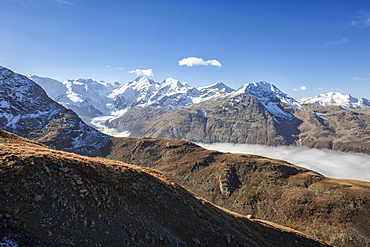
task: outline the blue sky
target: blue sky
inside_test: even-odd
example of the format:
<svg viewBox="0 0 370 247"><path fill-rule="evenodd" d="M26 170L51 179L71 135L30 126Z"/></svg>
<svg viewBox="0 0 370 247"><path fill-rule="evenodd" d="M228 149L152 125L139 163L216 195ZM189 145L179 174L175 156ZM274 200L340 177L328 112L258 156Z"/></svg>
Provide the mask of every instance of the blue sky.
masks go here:
<svg viewBox="0 0 370 247"><path fill-rule="evenodd" d="M236 89L245 83L260 80L268 81L296 99L333 91L370 99L370 1L326 0L258 0L128 0L0 0L1 15L0 64L22 74L34 74L61 80L80 78L93 78L110 82L118 81L122 83L134 80L138 74L148 74L156 81L162 81L166 78L172 77L193 86L204 86L221 81Z"/></svg>

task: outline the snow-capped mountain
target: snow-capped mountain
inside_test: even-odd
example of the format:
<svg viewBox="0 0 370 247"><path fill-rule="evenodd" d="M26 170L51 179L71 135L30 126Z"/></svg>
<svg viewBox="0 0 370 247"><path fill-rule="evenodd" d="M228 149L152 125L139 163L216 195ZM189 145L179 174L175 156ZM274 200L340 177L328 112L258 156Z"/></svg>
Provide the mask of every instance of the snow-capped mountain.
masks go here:
<svg viewBox="0 0 370 247"><path fill-rule="evenodd" d="M91 79L84 79L68 80L62 83L52 79L39 77L32 75L28 77L37 82L59 103L77 113L85 122L90 124L103 131L105 130L105 122L122 116L129 108L136 107L159 107L168 111L180 106L191 105L197 103L216 97L226 95L234 90L222 83L218 83L207 87L196 88L172 78L165 79L163 82L159 83L144 76L138 77L134 81L126 83L122 85L118 83L112 84Z"/></svg>
<svg viewBox="0 0 370 247"><path fill-rule="evenodd" d="M113 106L113 100L107 96L120 86L122 86L117 82L113 84L102 81L97 81L93 79L83 79L79 78L74 80L67 80L62 82L49 78L41 77L33 75L29 75L28 78L39 84L47 93L51 98L67 108L72 110L78 114L85 122L90 122L91 118L103 115L109 115L111 111L116 110Z"/></svg>
<svg viewBox="0 0 370 247"><path fill-rule="evenodd" d="M38 84L39 85L44 89L49 97L54 100L57 101L66 94L67 90L66 86L61 82L57 80L50 78L46 77L42 77L35 75L28 75L27 77Z"/></svg>
<svg viewBox="0 0 370 247"><path fill-rule="evenodd" d="M124 84L120 88L113 91L109 96L114 102L114 106L119 110L126 109L124 108L139 106L137 107L154 106L162 107L169 110L182 106L198 103L202 101L229 93L232 89L222 83L215 84L208 87L196 88L188 85L175 79L171 78L166 79L161 83L156 82L144 76L140 76L132 82Z"/></svg>
<svg viewBox="0 0 370 247"><path fill-rule="evenodd" d="M256 81L258 82L253 82L245 84L237 90L230 95L246 94L251 96L255 98L262 104L263 104L270 113L278 117L287 118L289 119L293 117L291 114L282 109L282 103L295 108L300 108L300 104L293 98L284 93L275 86L274 85L264 81Z"/></svg>
<svg viewBox="0 0 370 247"><path fill-rule="evenodd" d="M25 76L20 75L4 67L0 67L0 125L2 129L27 138L43 143L56 149L88 155L101 155L110 141L109 137L88 126L73 112L65 108L48 97L45 91L37 84Z"/></svg>
<svg viewBox="0 0 370 247"><path fill-rule="evenodd" d="M81 78L74 80L68 80L63 83L67 89L66 95L57 101L62 104L66 107L71 109L78 113L80 116L87 117L95 117L104 114L109 114L113 110L112 106L113 102L110 98L107 97L113 90L118 88L121 85L118 83L113 84L102 81L97 81L93 79L82 79Z"/></svg>
<svg viewBox="0 0 370 247"><path fill-rule="evenodd" d="M344 95L340 93L336 92L328 92L330 93L323 94L313 97L302 98L299 102L302 104L315 104L325 106L339 106L350 109L362 109L368 107L370 107L370 101L364 98L356 98L350 95Z"/></svg>
<svg viewBox="0 0 370 247"><path fill-rule="evenodd" d="M122 85L118 83L112 84L89 79L68 80L62 83L51 79L29 76L39 82L59 103L75 111L83 120L104 133L116 136L149 136L187 139L197 142L229 142L271 145L295 145L370 153L369 143L370 115L367 111L351 110L370 107L369 100L356 98L338 93L330 93L303 99L299 102L281 91L275 86L264 81L247 83L235 91L221 82L209 86L196 88L174 79L169 78L159 83L146 77L141 77ZM28 79L9 71L5 71L3 67L0 104L0 123L4 129L35 140L66 150L80 148L80 154L84 150L94 150L95 146L104 147L95 144L95 133L90 140L85 133L90 132L79 118L71 111L51 110L60 105L45 99L46 95L39 86L26 89L17 84L14 88L7 86L9 79L22 82ZM328 105L338 105L343 107L325 107ZM42 100L34 100L42 95Z"/></svg>
<svg viewBox="0 0 370 247"><path fill-rule="evenodd" d="M196 88L172 78L169 78L160 83L153 80L145 76L141 76L130 82L121 85L117 83L113 85L109 83L101 82L91 79L84 79L68 80L62 83L65 88L61 88L59 93L52 91L51 95L59 95L57 102L74 111L86 122L94 126L100 130L105 132L106 122L120 117L125 114L129 108L158 107L165 111L169 111L181 106L188 106L212 99L232 95L246 94L256 98L276 119L282 118L287 119L293 119L292 115L284 110L285 105L299 109L300 105L297 101L281 91L275 86L264 81L248 83L244 85L236 91L221 82L208 86ZM32 76L36 81L43 82L40 78ZM45 90L51 90L57 87L51 88L44 85Z"/></svg>

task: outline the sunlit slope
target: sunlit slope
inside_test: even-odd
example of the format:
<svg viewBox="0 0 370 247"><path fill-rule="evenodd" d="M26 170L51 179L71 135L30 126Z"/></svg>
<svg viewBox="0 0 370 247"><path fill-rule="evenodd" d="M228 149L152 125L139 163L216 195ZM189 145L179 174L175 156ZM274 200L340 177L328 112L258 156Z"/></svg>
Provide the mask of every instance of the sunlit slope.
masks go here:
<svg viewBox="0 0 370 247"><path fill-rule="evenodd" d="M0 230L1 236L0 244L16 243L20 246L297 246L328 246L292 230L262 222L250 220L246 217L220 208L192 194L160 173L151 169L130 165L117 161L86 157L54 150L0 130L0 172L1 176L0 189L0 215L1 219Z"/></svg>
<svg viewBox="0 0 370 247"><path fill-rule="evenodd" d="M116 138L112 141L115 145L109 158L121 160L128 163L154 168L170 176L179 184L216 204L245 215L252 215L259 219L272 221L304 232L310 236L332 242L339 246L365 246L370 244L370 224L368 220L370 216L370 183L352 180L341 180L328 178L310 170L296 166L280 160L276 160L254 155L230 154L206 150L192 143L184 141L167 139L135 138Z"/></svg>

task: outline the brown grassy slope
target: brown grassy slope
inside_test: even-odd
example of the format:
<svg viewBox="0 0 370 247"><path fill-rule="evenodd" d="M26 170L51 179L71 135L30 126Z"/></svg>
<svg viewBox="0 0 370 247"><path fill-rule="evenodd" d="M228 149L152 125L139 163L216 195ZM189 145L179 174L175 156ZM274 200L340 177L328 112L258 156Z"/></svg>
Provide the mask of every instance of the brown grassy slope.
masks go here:
<svg viewBox="0 0 370 247"><path fill-rule="evenodd" d="M121 162L97 158L90 158L54 150L0 130L0 222L0 243L9 240L15 241L21 246L297 246L328 246L294 231L248 219L244 216L229 212L195 196L160 173L151 169L126 164Z"/></svg>
<svg viewBox="0 0 370 247"><path fill-rule="evenodd" d="M191 191L216 204L245 215L253 214L256 218L271 221L294 228L316 238L332 242L339 246L370 246L370 183L358 181L338 180L325 177L315 172L281 161L253 155L247 155L229 154L206 150L194 144L180 140L141 138L113 138L114 144L110 158L121 160L128 163L154 168L171 176L175 181Z"/></svg>

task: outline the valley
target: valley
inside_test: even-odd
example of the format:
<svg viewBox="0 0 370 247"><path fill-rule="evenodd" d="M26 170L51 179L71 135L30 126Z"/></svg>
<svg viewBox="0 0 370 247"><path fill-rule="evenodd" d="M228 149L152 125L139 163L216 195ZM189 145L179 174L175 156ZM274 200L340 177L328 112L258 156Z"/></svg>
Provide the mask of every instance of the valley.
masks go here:
<svg viewBox="0 0 370 247"><path fill-rule="evenodd" d="M245 143L272 146L286 146L291 145L365 153L369 153L369 109L364 99L356 107L299 103L271 84L262 81L243 85L239 90L233 90L221 83L201 88L194 88L172 79L157 83L145 77L139 77L133 82L121 85L80 79L63 82L37 77L38 81L56 83L51 93L59 103L54 102L41 87L27 77L0 66L0 110L2 166L2 187L0 211L5 241L15 241L21 245L118 245L124 241L125 245L198 246L366 246L370 244L370 226L365 219L369 218L370 188L369 182L345 179L333 179L311 170L284 161L251 154L234 154L204 149L192 142L217 143ZM107 133L102 133L91 126L92 122Z"/></svg>

